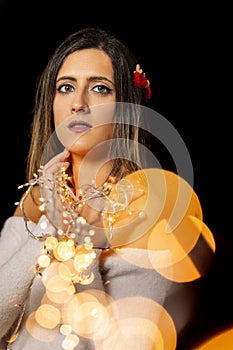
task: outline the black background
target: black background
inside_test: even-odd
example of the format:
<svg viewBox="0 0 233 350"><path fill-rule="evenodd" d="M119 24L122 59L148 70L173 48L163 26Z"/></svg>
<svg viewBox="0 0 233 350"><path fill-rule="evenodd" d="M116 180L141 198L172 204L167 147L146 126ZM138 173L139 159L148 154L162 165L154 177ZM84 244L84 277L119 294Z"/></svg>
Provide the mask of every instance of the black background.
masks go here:
<svg viewBox="0 0 233 350"><path fill-rule="evenodd" d="M21 194L16 187L25 182L25 163L29 142L29 128L31 121L36 80L56 47L68 34L85 26L99 26L109 30L131 48L143 63L143 68L151 83L153 94L152 107L171 122L181 135L190 153L194 171L194 188L200 199L202 205L205 223L210 227L216 239L217 245L216 255L217 259L216 266L206 278L205 285L207 292L201 299L207 310L199 328L208 326L211 331L232 323L233 319L232 296L232 236L232 196L231 163L232 159L231 132L231 109L227 108L230 94L230 49L232 45L230 11L224 3L205 5L195 2L181 5L176 2L149 3L145 2L138 5L124 2L90 2L70 1L66 2L44 1L19 2L0 0L0 53L1 57L0 70L1 92L1 158L0 225L14 211L14 202L18 200Z"/></svg>

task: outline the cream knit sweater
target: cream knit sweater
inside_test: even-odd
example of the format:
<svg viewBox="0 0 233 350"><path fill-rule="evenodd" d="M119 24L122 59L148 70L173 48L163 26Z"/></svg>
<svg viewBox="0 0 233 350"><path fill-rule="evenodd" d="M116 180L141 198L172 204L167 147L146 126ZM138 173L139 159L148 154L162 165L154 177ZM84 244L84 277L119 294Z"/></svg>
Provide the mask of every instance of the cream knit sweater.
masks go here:
<svg viewBox="0 0 233 350"><path fill-rule="evenodd" d="M184 285L170 281L162 276L151 267L145 268L145 263L148 259L147 250L131 248L123 248L119 252L113 251L104 255L101 249L96 249L97 257L92 266L92 270L94 274L94 281L88 285L76 285L77 296L86 291L91 295L100 298L103 305L102 295L111 301L105 309L101 307L100 314L108 320L102 324L94 323L96 328L85 335L83 332L73 331L74 335L79 338L79 344L75 347L64 345L65 335L60 332L60 324L52 329L45 329L37 325L33 317L35 311L45 297L45 288L39 275L35 277L27 303L26 310L20 326L18 337L8 348L14 350L32 350L95 349L102 350L109 349L120 350L124 349L131 350L151 350L162 340L168 343L166 350L175 350L176 336L173 329L178 333L182 330L188 320L193 303ZM34 269L36 260L44 243L29 236L25 228L23 217L10 217L6 221L1 233L0 246L0 336L2 342L0 349L8 349L5 340L11 336L13 325L19 316L19 309L14 304L22 304L25 300L28 288L34 276ZM53 234L54 229L48 222L45 216L42 216L38 224L30 223L30 229L36 235L41 233L41 223L46 222L48 226L46 232ZM169 322L158 331L161 319ZM114 332L109 330L110 325L118 324L119 326ZM109 304L116 305L111 309L118 311L109 313ZM141 268L139 262L143 263Z"/></svg>

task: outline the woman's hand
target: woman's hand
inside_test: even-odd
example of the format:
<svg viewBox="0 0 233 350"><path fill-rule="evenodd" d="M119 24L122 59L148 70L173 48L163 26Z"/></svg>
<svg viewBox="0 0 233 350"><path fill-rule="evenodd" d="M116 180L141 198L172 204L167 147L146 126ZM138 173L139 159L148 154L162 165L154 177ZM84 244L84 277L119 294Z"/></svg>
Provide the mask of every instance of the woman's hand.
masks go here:
<svg viewBox="0 0 233 350"><path fill-rule="evenodd" d="M58 154L48 161L49 162L42 167L42 177L43 177L49 180L53 180L54 179L54 175L59 172L62 168L65 170L69 167L70 163L68 160L70 155L70 153L68 150L64 149L61 153Z"/></svg>
<svg viewBox="0 0 233 350"><path fill-rule="evenodd" d="M68 186L65 179L61 178L68 174L64 174L71 163L68 161L70 154L66 149L64 151L58 154L51 159L40 169L40 173L41 172L39 181L42 203L44 207L45 213L54 226L58 229L63 229L63 221L64 219L63 214L65 209L64 208L62 194L63 196L64 185L69 190ZM71 188L69 193L72 193Z"/></svg>
<svg viewBox="0 0 233 350"><path fill-rule="evenodd" d="M33 222L37 223L43 213L47 214L47 210L44 211L41 207L43 203L41 198L45 198L47 201L51 196L51 191L45 186L41 186L37 185L30 188L29 194L25 197L23 205L25 214L28 219ZM71 163L67 161L70 154L66 149L64 151L58 154L49 161L42 169L41 178L46 179L45 183L52 183L54 176L57 172L63 168L66 170ZM14 212L14 216L24 216L21 209L19 204ZM53 211L50 203L49 211ZM24 193L21 198L21 202L25 195Z"/></svg>

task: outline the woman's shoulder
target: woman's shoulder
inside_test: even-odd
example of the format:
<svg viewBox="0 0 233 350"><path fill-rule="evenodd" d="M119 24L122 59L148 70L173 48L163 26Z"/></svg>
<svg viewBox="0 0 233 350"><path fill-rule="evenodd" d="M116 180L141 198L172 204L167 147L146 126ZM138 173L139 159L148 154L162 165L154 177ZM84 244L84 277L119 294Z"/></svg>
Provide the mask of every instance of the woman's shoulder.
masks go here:
<svg viewBox="0 0 233 350"><path fill-rule="evenodd" d="M122 194L124 190L132 193L130 197L126 197L124 210L115 214L111 243L114 248L139 248L147 250L149 258L152 263L160 273L167 277L180 281L186 281L198 278L203 273L202 268L204 262L211 260L216 248L213 234L207 225L203 222L202 208L198 197L190 184L184 179L173 172L161 169L144 169L131 174L125 177L118 189L119 193L116 197L120 199L124 197Z"/></svg>
<svg viewBox="0 0 233 350"><path fill-rule="evenodd" d="M128 175L123 179L131 183L135 190L139 190L141 188L145 192L146 190L147 195L152 194L156 195L160 198L165 200L167 197L173 203L182 202L188 204L193 204L196 208L196 215L201 218L202 214L201 205L198 197L193 188L192 184L188 182L185 178L178 174L172 171L160 168L145 168L147 169L142 169Z"/></svg>
<svg viewBox="0 0 233 350"><path fill-rule="evenodd" d="M140 236L151 228L159 223L166 222L168 232L172 232L180 225L182 221L192 217L202 222L203 216L201 204L197 195L190 184L186 180L175 173L167 170L154 168L148 168L131 173L118 182L110 196L110 207L112 214L115 227L128 224L128 229L134 222L135 226L134 231L140 231Z"/></svg>

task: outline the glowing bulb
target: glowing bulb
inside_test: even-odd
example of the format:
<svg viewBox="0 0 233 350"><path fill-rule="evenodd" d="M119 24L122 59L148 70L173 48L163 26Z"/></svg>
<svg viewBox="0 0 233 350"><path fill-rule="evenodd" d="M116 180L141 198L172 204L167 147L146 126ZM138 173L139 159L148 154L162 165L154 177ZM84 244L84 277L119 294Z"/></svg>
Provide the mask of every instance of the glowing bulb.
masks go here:
<svg viewBox="0 0 233 350"><path fill-rule="evenodd" d="M65 261L70 259L74 256L75 252L75 248L73 244L72 246L67 245L67 242L62 241L60 242L59 242L55 249L53 251L55 258L60 261Z"/></svg>
<svg viewBox="0 0 233 350"><path fill-rule="evenodd" d="M45 241L45 245L46 249L51 250L55 248L57 246L58 242L57 238L52 236L48 236L50 237L47 237Z"/></svg>
<svg viewBox="0 0 233 350"><path fill-rule="evenodd" d="M50 257L47 255L44 254L42 255L38 258L38 263L40 267L44 268L49 266L51 261Z"/></svg>

